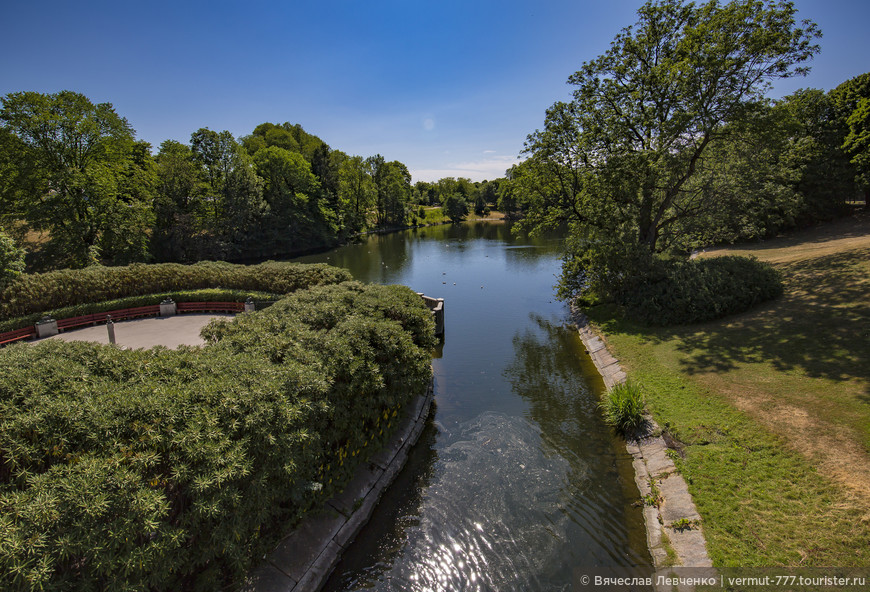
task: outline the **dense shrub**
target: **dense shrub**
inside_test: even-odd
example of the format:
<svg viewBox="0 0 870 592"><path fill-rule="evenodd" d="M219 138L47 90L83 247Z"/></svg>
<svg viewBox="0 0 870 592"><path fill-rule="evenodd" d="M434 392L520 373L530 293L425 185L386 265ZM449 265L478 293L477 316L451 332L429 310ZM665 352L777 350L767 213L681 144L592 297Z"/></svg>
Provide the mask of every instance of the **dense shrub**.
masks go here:
<svg viewBox="0 0 870 592"><path fill-rule="evenodd" d="M283 262L268 262L252 266L238 265L221 262L204 262L191 265L184 265L171 263L151 265L137 264L121 267L108 267L96 266L75 270L65 270L18 276L0 292L0 320L14 318L80 304L99 302L133 296L183 290L211 288L269 292L284 294L312 286L351 280L350 272L323 264L307 265Z"/></svg>
<svg viewBox="0 0 870 592"><path fill-rule="evenodd" d="M394 428L400 407L424 389L430 377L430 349L434 343L432 320L420 298L405 287L364 286L351 282L294 293L263 312L239 315L234 322L216 322L205 329L208 347L127 351L99 344L47 342L37 345L12 345L0 353L0 588L60 590L215 590L241 577L277 536L304 512L336 492L368 452L376 450Z"/></svg>
<svg viewBox="0 0 870 592"><path fill-rule="evenodd" d="M672 262L662 262L657 269L638 278L620 296L619 300L626 308L628 315L647 324L660 325L675 325L706 321L745 311L762 302L780 296L783 291L780 273L768 264L749 258L734 256L719 257Z"/></svg>

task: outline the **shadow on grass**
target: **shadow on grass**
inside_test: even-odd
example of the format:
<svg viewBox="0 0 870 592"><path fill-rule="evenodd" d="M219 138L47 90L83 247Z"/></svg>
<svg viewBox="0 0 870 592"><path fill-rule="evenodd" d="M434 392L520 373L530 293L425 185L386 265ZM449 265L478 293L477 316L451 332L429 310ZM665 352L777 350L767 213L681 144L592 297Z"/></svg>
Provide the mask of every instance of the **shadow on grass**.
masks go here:
<svg viewBox="0 0 870 592"><path fill-rule="evenodd" d="M603 309L590 315L607 331L616 330L637 335L652 344L675 340L677 350L683 354L680 361L682 370L688 374L731 371L746 363L767 363L780 372L802 371L811 377L842 381L859 379L870 382L870 277L867 270L870 249L860 249L780 266L786 278L785 296L744 313L709 323L680 327L658 328L643 327L621 320L607 319L609 310ZM870 390L866 390L862 399L870 403Z"/></svg>
<svg viewBox="0 0 870 592"><path fill-rule="evenodd" d="M780 371L803 370L808 376L841 381L856 379L870 381L870 287L866 264L870 259L870 249L862 249L798 262L781 267L786 277L786 294L780 299L754 311L702 327L700 331L677 334L681 341L679 349L687 354L683 362L685 371L689 373L730 370L740 363L768 363Z"/></svg>

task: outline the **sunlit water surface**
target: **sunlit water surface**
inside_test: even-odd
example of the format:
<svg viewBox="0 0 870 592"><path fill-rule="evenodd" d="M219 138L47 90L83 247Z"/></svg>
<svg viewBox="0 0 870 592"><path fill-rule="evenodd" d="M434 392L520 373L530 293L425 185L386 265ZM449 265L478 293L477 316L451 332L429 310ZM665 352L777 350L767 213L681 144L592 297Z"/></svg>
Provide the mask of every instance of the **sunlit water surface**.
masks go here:
<svg viewBox="0 0 870 592"><path fill-rule="evenodd" d="M296 260L307 262L324 262L349 269L357 280L407 285L430 296L445 298L446 337L434 360L436 406L430 422L405 467L328 582L325 590L467 591L486 590L570 590L582 568L649 565L640 509L631 505L637 498L630 463L620 442L604 426L596 407L602 386L574 329L570 328L567 307L552 296L560 264L561 238L514 238L507 223L472 223L372 236L364 242Z"/></svg>

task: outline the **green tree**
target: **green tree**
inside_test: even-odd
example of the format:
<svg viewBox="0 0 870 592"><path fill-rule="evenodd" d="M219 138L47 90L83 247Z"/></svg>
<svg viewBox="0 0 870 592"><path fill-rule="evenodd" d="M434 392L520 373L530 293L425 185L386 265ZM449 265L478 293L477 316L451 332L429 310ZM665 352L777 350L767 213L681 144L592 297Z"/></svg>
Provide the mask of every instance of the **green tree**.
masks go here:
<svg viewBox="0 0 870 592"><path fill-rule="evenodd" d="M262 196L262 180L255 172L253 160L241 145L237 143L229 131L216 132L202 127L191 135L191 148L194 159L203 169L207 183L204 198L209 204L211 242L203 255L207 258L230 258L248 254L251 244L251 237L257 235L260 223L267 209L267 205Z"/></svg>
<svg viewBox="0 0 870 592"><path fill-rule="evenodd" d="M783 98L774 108L784 111L784 124L788 142L784 155L784 165L793 171L793 187L802 202L798 216L809 222L841 215L847 210L845 200L856 193L855 171L843 146L848 130L847 122L838 117L835 105L830 95L816 89L803 89Z"/></svg>
<svg viewBox="0 0 870 592"><path fill-rule="evenodd" d="M159 261L191 262L200 259L203 241L207 235L209 222L208 205L204 198L206 191L205 173L195 159L190 146L168 139L162 143L156 159L157 185L154 205L155 221L152 237L152 251Z"/></svg>
<svg viewBox="0 0 870 592"><path fill-rule="evenodd" d="M17 246L14 240L0 228L0 289L4 286L11 280L23 273L25 266L25 250Z"/></svg>
<svg viewBox="0 0 870 592"><path fill-rule="evenodd" d="M844 142L844 147L852 156L851 162L855 165L857 174L856 179L863 189L865 197L865 206L870 209L870 98L861 98L847 120L849 127L849 132Z"/></svg>
<svg viewBox="0 0 870 592"><path fill-rule="evenodd" d="M273 145L256 152L254 159L257 172L264 182L264 195L269 207L269 214L265 217L263 230L267 254L281 254L296 249L326 244L334 238L337 230L334 211L328 205L323 197L318 179L313 173L309 164L301 155Z"/></svg>
<svg viewBox="0 0 870 592"><path fill-rule="evenodd" d="M411 183L411 176L406 166L398 161L386 162L383 156L377 155L366 160L371 172L377 192L376 211L376 224L381 227L401 226L405 224L407 219L407 209L412 192Z"/></svg>
<svg viewBox="0 0 870 592"><path fill-rule="evenodd" d="M468 216L470 205L465 196L458 192L456 192L451 195L445 197L442 206L443 213L448 216L453 223L458 223L462 221Z"/></svg>
<svg viewBox="0 0 870 592"><path fill-rule="evenodd" d="M45 249L45 259L55 266L80 267L100 260L100 251L108 254L123 252L129 260L144 257L141 247L145 242L150 197L148 188L131 186L138 180L148 183L139 173L150 167L142 151L135 149L133 130L124 118L119 117L110 103L93 104L86 96L69 90L49 95L32 92L11 93L3 98L0 119L8 132L17 136L18 142L3 141L4 147L14 149L2 159L13 164L17 174L13 185L4 187L4 193L17 201L16 208L33 229L49 231L50 239ZM128 223L122 231L115 227L123 217ZM121 239L128 244L115 244Z"/></svg>
<svg viewBox="0 0 870 592"><path fill-rule="evenodd" d="M798 27L792 3L737 0L724 4L713 1L698 5L674 0L647 3L639 9L637 25L622 30L605 54L585 64L568 81L576 87L571 103L557 103L547 111L545 128L529 136L525 150L529 157L525 179L536 188L529 196L532 208L525 224L540 227L568 221L572 233L563 273L563 296L590 291L605 294L624 287L626 280L648 269L655 254L671 251L684 251L698 239L691 234L692 222L715 207L715 197L692 182L709 163L705 156L710 146L724 133L727 123L740 120L763 96L772 80L806 73L803 63L818 51L816 25L806 20Z"/></svg>
<svg viewBox="0 0 870 592"><path fill-rule="evenodd" d="M368 213L375 205L377 197L377 189L366 162L361 156L354 156L346 159L339 167L339 176L338 193L341 223L346 235L353 235L366 230L368 226Z"/></svg>

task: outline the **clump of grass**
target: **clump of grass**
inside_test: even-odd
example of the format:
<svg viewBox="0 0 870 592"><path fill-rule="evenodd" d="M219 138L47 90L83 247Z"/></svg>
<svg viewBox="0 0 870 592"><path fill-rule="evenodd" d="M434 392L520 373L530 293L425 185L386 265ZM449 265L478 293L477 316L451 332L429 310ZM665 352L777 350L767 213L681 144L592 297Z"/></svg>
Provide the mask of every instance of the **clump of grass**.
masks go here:
<svg viewBox="0 0 870 592"><path fill-rule="evenodd" d="M606 395L600 405L604 415L604 421L616 431L626 437L638 431L645 424L644 411L644 401L643 392L637 384L629 381L614 386Z"/></svg>

